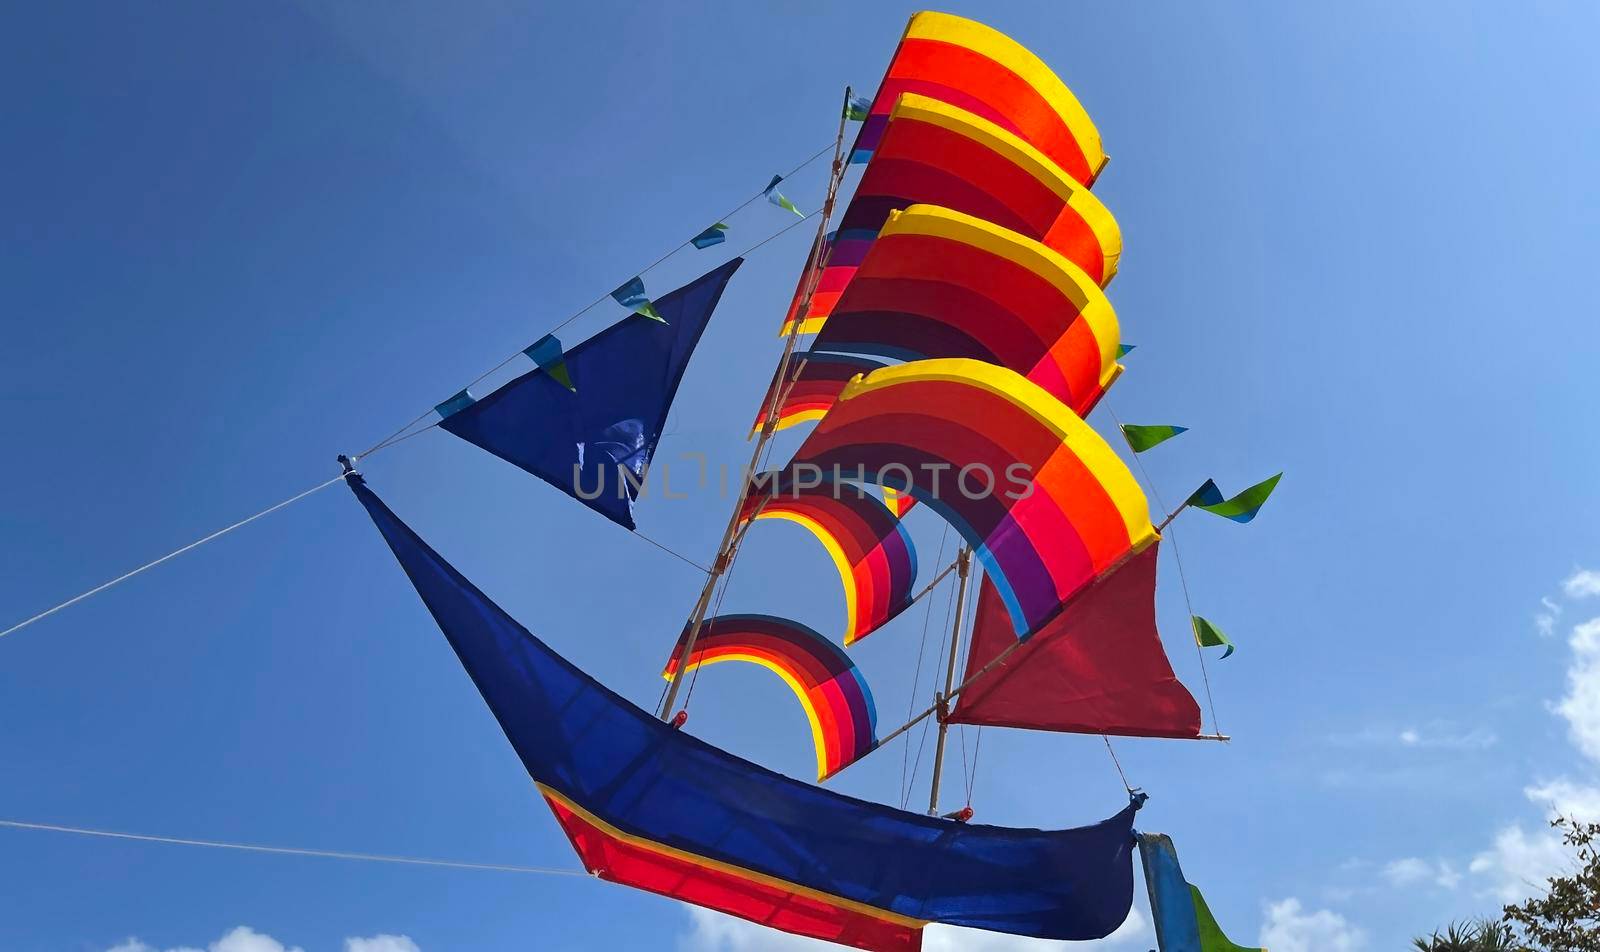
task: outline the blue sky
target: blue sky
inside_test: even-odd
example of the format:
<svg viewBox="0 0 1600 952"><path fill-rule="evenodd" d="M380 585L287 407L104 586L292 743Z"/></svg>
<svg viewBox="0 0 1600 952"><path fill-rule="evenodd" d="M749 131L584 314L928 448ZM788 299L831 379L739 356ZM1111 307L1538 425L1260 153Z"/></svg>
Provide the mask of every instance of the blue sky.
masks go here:
<svg viewBox="0 0 1600 952"><path fill-rule="evenodd" d="M1290 952L1390 948L1453 917L1491 912L1551 862L1541 823L1551 805L1600 807L1600 623L1600 546L1592 421L1600 349L1590 318L1599 152L1592 7L1555 5L1040 3L950 5L1020 38L1054 66L1095 117L1113 160L1096 189L1120 220L1128 249L1110 293L1135 354L1107 403L1125 420L1192 427L1145 461L1169 500L1211 475L1230 488L1285 469L1277 498L1248 528L1192 513L1177 524L1196 607L1235 637L1239 653L1209 670L1226 745L1118 741L1129 778L1153 794L1140 825L1167 832L1233 937ZM842 85L873 86L914 4L229 5L14 4L0 19L4 154L0 377L0 626L332 475L334 454L370 444L711 221L830 140ZM338 486L0 643L0 818L228 840L517 864L567 865L571 853L476 694L357 505ZM418 949L767 948L745 931L673 903L596 882L244 855L0 829L0 947L27 952L194 947L405 952L346 940L403 935ZM588 671L643 704L696 590L697 573L482 452L434 430L365 465L373 488L485 590ZM695 451L737 466L807 236L803 226L762 249L735 279L686 379L657 462ZM1118 810L1124 792L1098 738L987 733L973 791L980 820L1017 825L1077 826ZM803 718L769 674L721 666L699 681L691 730L796 776L812 769ZM843 613L831 566L797 527L753 533L725 608L787 614L827 630ZM925 619L916 611L858 648L887 726L905 709ZM643 531L701 559L713 549L726 505L702 496L643 503ZM1198 693L1200 678L1170 560L1158 603L1174 665ZM902 790L898 747L840 777L841 790L895 803ZM762 204L732 221L731 251L780 228L785 213ZM683 253L646 278L663 291L721 260ZM621 314L602 305L562 334L577 341ZM821 199L816 165L788 191L808 211ZM936 564L940 526L914 522L924 567ZM1148 948L1138 930L1110 948ZM928 600L936 642L943 597Z"/></svg>

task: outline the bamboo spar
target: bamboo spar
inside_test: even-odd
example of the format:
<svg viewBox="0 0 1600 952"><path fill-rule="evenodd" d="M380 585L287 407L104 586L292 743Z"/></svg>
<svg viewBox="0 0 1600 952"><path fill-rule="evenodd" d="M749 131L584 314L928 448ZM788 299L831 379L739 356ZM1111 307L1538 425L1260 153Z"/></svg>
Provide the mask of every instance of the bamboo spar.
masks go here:
<svg viewBox="0 0 1600 952"><path fill-rule="evenodd" d="M949 727L948 720L948 701L954 686L965 611L965 602L970 576L971 549L964 546L957 558L958 574L958 585L955 597L954 620L950 636L951 642L943 691L937 695L936 704L938 719L938 732L932 770L928 815L937 815L943 763Z"/></svg>
<svg viewBox="0 0 1600 952"><path fill-rule="evenodd" d="M687 636L658 713L662 720L670 720L688 662L705 620L712 596L735 557L740 539L738 531L739 517L749 490L749 475L754 474L764 451L775 430L777 411L803 322L795 321L785 339L784 347L772 377L771 395L752 453L746 476L742 481L731 513L709 573L690 617ZM828 226L845 169L843 158L843 140L848 121L848 109L853 90L847 86L844 94L828 187L819 218L817 232L802 275L804 292L800 297L800 314L807 313L818 281Z"/></svg>

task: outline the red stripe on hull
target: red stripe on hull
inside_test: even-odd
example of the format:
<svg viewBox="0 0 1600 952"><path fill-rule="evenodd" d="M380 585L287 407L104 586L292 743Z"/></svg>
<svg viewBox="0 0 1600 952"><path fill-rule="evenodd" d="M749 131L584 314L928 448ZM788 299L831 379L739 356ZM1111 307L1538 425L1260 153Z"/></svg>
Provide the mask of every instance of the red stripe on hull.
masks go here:
<svg viewBox="0 0 1600 952"><path fill-rule="evenodd" d="M693 862L689 859L620 838L600 828L556 800L545 798L587 869L602 879L724 912L776 930L878 952L920 952L922 930L833 905L818 898Z"/></svg>

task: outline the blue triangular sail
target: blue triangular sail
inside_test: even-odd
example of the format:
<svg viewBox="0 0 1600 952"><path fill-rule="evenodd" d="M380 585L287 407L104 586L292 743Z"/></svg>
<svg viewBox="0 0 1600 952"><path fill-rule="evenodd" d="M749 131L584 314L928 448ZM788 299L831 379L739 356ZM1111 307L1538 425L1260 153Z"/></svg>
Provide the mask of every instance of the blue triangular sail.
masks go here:
<svg viewBox="0 0 1600 952"><path fill-rule="evenodd" d="M627 529L634 529L633 507L686 365L727 283L744 259L739 258L652 302L662 321L633 314L564 353L567 381L558 381L545 369L532 370L476 402L457 408L440 423L442 428L528 471Z"/></svg>
<svg viewBox="0 0 1600 952"><path fill-rule="evenodd" d="M1106 936L1124 921L1132 904L1133 805L1093 826L1051 831L956 823L853 798L786 777L724 752L637 708L572 665L512 619L401 522L355 473L347 478L469 674L530 774L544 792L578 808L617 836L714 867L728 881L743 877L805 894L814 907L825 902L868 914L946 923L1045 938L1082 940ZM703 894L678 897L707 904Z"/></svg>

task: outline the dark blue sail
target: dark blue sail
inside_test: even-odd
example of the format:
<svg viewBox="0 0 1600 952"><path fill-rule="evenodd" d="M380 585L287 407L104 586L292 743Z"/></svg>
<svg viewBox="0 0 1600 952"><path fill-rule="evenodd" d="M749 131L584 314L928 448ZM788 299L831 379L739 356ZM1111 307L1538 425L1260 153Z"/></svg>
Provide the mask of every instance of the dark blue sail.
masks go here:
<svg viewBox="0 0 1600 952"><path fill-rule="evenodd" d="M740 915L776 928L870 949L916 949L925 923L936 922L1052 939L1086 940L1106 936L1125 920L1132 901L1133 806L1094 826L1054 831L958 823L859 800L791 779L717 749L635 707L563 659L516 622L430 548L352 473L348 483L368 511L591 871L604 878Z"/></svg>
<svg viewBox="0 0 1600 952"><path fill-rule="evenodd" d="M739 258L652 302L660 320L634 313L564 353L565 382L542 367L526 373L480 400L446 408L442 428L539 477L625 528L634 529L633 507L687 363L730 277L744 261Z"/></svg>

